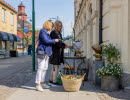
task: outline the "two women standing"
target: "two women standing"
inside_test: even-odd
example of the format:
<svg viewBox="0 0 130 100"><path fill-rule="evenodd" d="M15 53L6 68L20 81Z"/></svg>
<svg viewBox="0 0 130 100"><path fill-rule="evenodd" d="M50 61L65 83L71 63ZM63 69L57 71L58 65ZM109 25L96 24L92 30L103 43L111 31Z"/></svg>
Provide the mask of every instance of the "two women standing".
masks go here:
<svg viewBox="0 0 130 100"><path fill-rule="evenodd" d="M53 26L53 23L50 21L46 21L43 26L43 27L40 32L39 35L39 43L37 47L37 55L38 65L38 69L36 75L36 82L35 80L36 85L36 89L39 91L44 91L43 88L49 88L49 87L46 83L45 85L45 80L46 72L48 68L49 56L51 56L52 52L52 44L54 44L60 41L60 39L51 39L50 34L48 32L52 30Z"/></svg>
<svg viewBox="0 0 130 100"><path fill-rule="evenodd" d="M62 27L62 22L58 21L55 22L53 31L50 30L52 30L53 26L53 23L50 21L46 21L43 26L43 29L40 31L39 36L39 43L37 47L38 59L37 57L38 61L38 68L36 76L36 89L39 91L43 91L43 88L49 88L49 87L46 83L45 85L45 80L46 72L48 68L49 56L50 58L50 64L53 64L53 67L51 75L51 80L50 78L51 82L52 82L56 84L57 82L57 78L59 66L62 63L64 63L63 56L64 52L64 48L70 48L70 47L65 45L61 40L62 40L62 33L61 35ZM48 31L51 31L50 35L48 32Z"/></svg>

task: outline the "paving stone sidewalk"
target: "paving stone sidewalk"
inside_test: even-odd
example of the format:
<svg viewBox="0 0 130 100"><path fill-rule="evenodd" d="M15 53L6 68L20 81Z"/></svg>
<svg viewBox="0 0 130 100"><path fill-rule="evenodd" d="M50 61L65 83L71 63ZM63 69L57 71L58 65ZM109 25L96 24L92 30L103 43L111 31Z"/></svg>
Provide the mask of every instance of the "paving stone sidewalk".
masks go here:
<svg viewBox="0 0 130 100"><path fill-rule="evenodd" d="M1 61L0 59L0 64L5 66L1 67L0 65L0 68L4 68L5 67L7 71L8 69L8 67L11 66L11 68L15 68L15 71L11 70L8 71L13 74L9 75L8 73L8 75L6 74L8 77L2 80L0 80L0 100L41 100L45 99L50 100L87 100L130 100L130 95L122 90L121 90L117 92L109 92L101 91L99 87L95 87L90 81L84 83L86 84L80 88L82 89L78 92L65 92L62 86L58 87L53 87L49 89L47 89L43 92L39 92L35 90L35 86L34 82L35 78L35 72L32 72L31 63L31 57L29 56L25 56L24 57L9 59L8 60L7 58L8 62L7 64L5 60ZM50 74L52 66L50 64L46 79L48 81L50 77ZM20 66L24 66L23 68L19 68ZM1 69L4 71L5 71L5 69ZM18 68L15 66L19 66ZM75 62L79 63L78 61ZM61 67L60 71L62 69ZM2 75L1 72L0 74ZM63 65L62 66L63 68Z"/></svg>
<svg viewBox="0 0 130 100"><path fill-rule="evenodd" d="M20 89L8 98L7 100L100 100L96 93L94 92L92 88L87 86L89 84L87 83L86 82L85 86L83 86L79 92L65 92L62 86L56 87L52 87L49 89L45 89L45 91L43 92L39 92L35 90L35 86L34 81L35 78L33 79L28 83L22 86L21 89Z"/></svg>
<svg viewBox="0 0 130 100"><path fill-rule="evenodd" d="M29 56L21 56L16 58L0 59L0 100L6 100L7 97L11 95L11 94L17 90L18 90L19 87L24 84L31 80L33 76L31 65L31 57Z"/></svg>

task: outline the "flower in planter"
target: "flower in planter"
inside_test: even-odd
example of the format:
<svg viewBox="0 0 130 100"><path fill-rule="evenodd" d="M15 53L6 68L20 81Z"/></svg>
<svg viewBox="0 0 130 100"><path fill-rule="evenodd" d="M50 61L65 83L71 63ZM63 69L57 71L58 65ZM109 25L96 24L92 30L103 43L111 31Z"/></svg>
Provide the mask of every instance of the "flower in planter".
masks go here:
<svg viewBox="0 0 130 100"><path fill-rule="evenodd" d="M106 76L114 76L118 78L120 78L123 72L123 70L119 64L107 64L107 65L97 70L97 73L99 77Z"/></svg>
<svg viewBox="0 0 130 100"><path fill-rule="evenodd" d="M98 53L96 53L92 56L95 56L95 60L97 61L101 61L102 59L102 54Z"/></svg>
<svg viewBox="0 0 130 100"><path fill-rule="evenodd" d="M92 56L98 57L102 57L103 56L99 53L96 53Z"/></svg>

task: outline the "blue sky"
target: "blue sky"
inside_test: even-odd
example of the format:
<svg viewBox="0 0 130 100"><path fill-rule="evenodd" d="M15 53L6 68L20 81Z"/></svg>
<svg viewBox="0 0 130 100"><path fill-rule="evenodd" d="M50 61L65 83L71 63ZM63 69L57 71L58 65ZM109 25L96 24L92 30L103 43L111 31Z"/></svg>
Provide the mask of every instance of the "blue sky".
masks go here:
<svg viewBox="0 0 130 100"><path fill-rule="evenodd" d="M44 23L44 21L49 19L52 18L56 18L58 16L61 21L63 22L64 28L64 34L65 34L64 36L70 35L72 31L72 27L74 20L74 0L35 0L35 5L36 21L36 28L41 28L43 23ZM31 1L33 0L22 0L23 3L26 7L26 12L28 16L28 17L32 17L32 5ZM11 5L17 9L17 6L20 4L21 0L4 0L7 2Z"/></svg>

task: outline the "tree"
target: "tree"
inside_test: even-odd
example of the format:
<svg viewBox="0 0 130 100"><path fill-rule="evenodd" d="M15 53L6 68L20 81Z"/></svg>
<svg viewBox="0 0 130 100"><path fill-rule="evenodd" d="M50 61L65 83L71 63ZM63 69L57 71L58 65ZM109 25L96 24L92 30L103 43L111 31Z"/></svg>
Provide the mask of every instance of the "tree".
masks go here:
<svg viewBox="0 0 130 100"><path fill-rule="evenodd" d="M28 33L24 33L24 40L26 49L28 48L28 44L29 46L32 42L32 39L31 34L33 33L29 32Z"/></svg>

